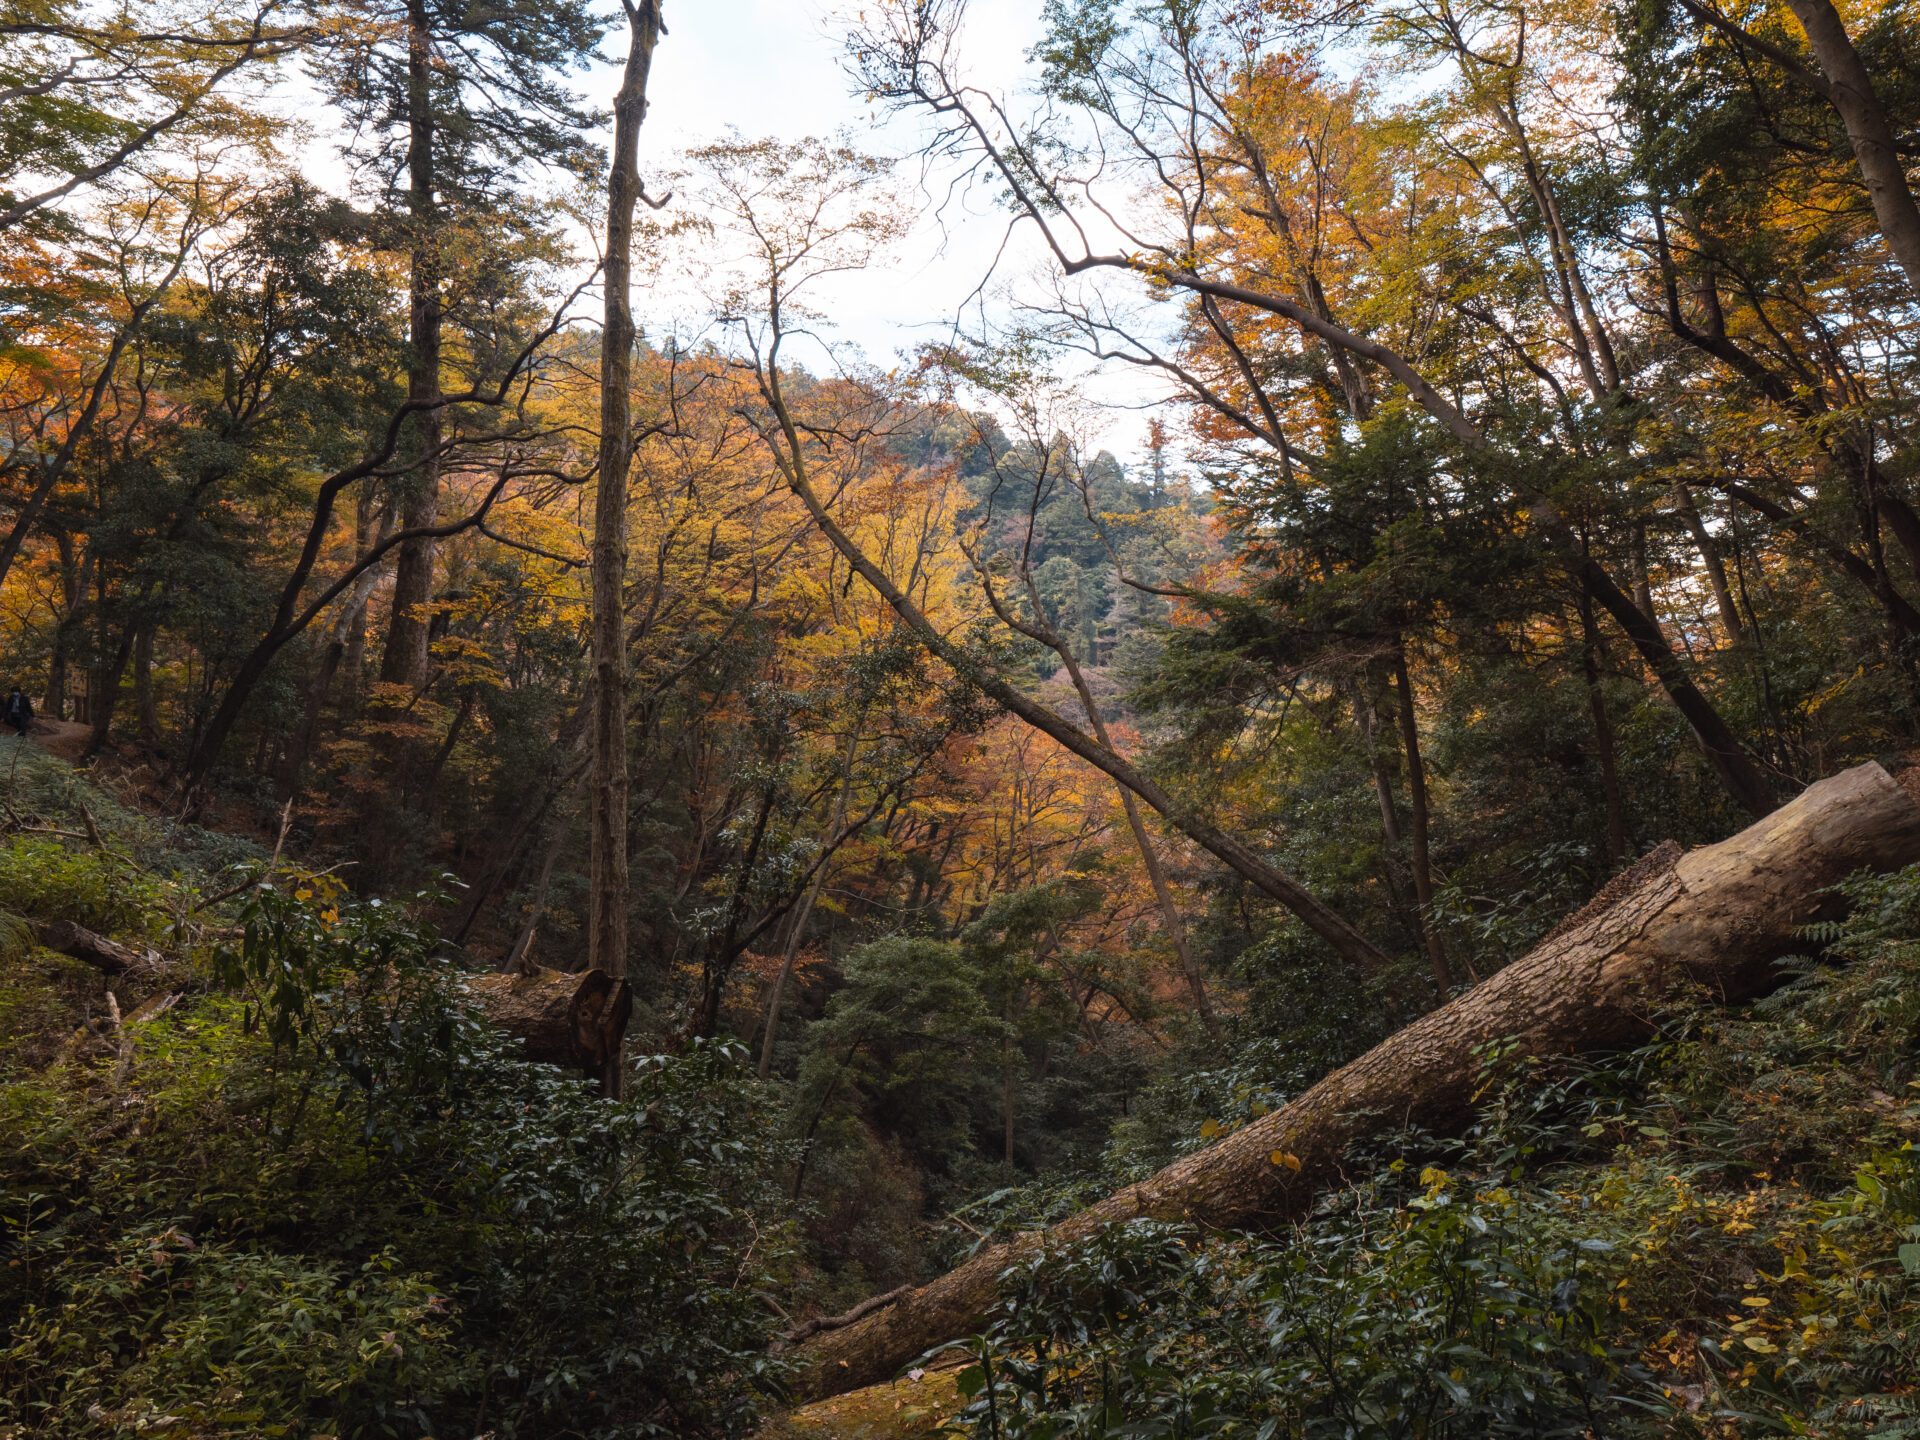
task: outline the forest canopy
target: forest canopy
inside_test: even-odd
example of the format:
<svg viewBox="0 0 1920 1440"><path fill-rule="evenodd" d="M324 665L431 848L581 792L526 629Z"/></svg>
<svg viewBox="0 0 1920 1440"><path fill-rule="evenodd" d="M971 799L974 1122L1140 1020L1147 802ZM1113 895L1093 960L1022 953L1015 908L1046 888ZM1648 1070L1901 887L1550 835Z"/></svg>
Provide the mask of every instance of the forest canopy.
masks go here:
<svg viewBox="0 0 1920 1440"><path fill-rule="evenodd" d="M1920 737L1920 352L1920 20L1900 2L1033 0L1038 37L1006 83L1005 37L962 0L883 0L828 16L851 118L840 131L663 140L659 76L683 63L663 0L467 5L448 0L7 0L0 30L0 626L0 766L0 1440L89 1435L404 1437L824 1433L791 1403L849 1387L821 1365L914 1375L887 1433L1019 1435L1905 1434L1920 1425L1919 855L1906 822ZM1301 1185L1289 1208L1116 1216L1100 1204L1251 1139L1430 1036L1388 1102L1321 1156L1277 1141L1256 1186ZM1757 879L1570 1029L1537 971L1613 925L1709 904L1718 857L1759 855ZM919 298L902 256L946 233L980 261L959 306ZM917 311L897 354L846 340L858 295L885 291ZM1547 997L1498 1034L1463 1040L1511 994Z"/></svg>

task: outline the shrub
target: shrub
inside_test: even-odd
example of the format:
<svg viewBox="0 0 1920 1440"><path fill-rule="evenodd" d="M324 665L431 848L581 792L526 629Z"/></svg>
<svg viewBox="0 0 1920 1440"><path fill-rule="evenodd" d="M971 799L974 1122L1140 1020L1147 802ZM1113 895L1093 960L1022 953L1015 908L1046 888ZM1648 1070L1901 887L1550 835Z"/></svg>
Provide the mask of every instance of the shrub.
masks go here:
<svg viewBox="0 0 1920 1440"><path fill-rule="evenodd" d="M737 1047L704 1046L638 1063L629 1100L604 1102L583 1081L526 1061L475 1013L456 968L390 906L357 904L318 885L259 892L246 909L244 938L215 964L235 993L203 997L133 1031L129 1058L111 1068L71 1066L0 1088L0 1176L11 1264L0 1275L0 1309L9 1337L0 1365L0 1421L22 1438L106 1434L140 1420L148 1434L626 1436L742 1431L775 1375L762 1355L769 1314L760 1297L786 1246L772 1175L787 1157Z"/></svg>

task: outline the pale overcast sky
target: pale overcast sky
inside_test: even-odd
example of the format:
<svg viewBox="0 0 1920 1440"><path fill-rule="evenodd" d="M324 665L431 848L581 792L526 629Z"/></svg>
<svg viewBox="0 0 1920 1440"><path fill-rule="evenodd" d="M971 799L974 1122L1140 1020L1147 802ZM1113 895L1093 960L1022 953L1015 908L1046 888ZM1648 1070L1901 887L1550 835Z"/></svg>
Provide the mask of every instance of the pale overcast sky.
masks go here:
<svg viewBox="0 0 1920 1440"><path fill-rule="evenodd" d="M746 137L824 135L847 128L860 146L888 155L910 150L919 131L917 118L902 117L887 125L852 88L840 64L842 33L833 16L846 8L815 0L738 0L705 4L666 0L667 34L655 54L642 166L666 166L673 152L736 127ZM820 305L834 320L837 338L855 343L872 361L883 363L940 334L989 268L1006 228L1005 214L985 211L983 195L970 208L948 208L942 227L926 222L886 269L844 278L822 293ZM1002 92L1017 91L1026 72L1025 53L1040 37L1041 0L972 0L962 50L969 80ZM1103 429L1102 440L1129 464L1138 459L1145 415L1121 409ZM1001 273L1011 279L1028 272L1042 259L1036 239L1029 230L1002 260ZM1104 376L1090 388L1121 404L1143 398L1137 374ZM625 32L609 38L606 52L624 54ZM610 93L618 78L610 69L601 82Z"/></svg>
<svg viewBox="0 0 1920 1440"><path fill-rule="evenodd" d="M910 151L919 132L917 118L878 119L841 70L841 29L834 21L835 0L665 0L667 34L658 44L649 86L649 114L640 145L643 176L671 169L677 152L736 129L745 137L798 138L847 130L858 147L885 155ZM831 318L833 336L882 366L941 334L986 272L1006 230L1006 217L976 195L972 206L948 207L939 226L926 220L884 268L835 279L812 302ZM963 47L968 79L1001 92L1018 91L1026 71L1025 52L1039 37L1041 0L972 0ZM1149 395L1135 373L1116 373L1091 382L1088 391L1116 403L1111 422L1100 426L1100 442L1131 466L1139 459L1146 416L1132 407ZM282 91L286 109L318 127L301 160L321 183L344 186L346 175L333 148L322 141L325 125L308 86L291 80ZM581 93L602 110L610 105L627 45L624 27L609 34L602 48L610 63L573 78ZM1037 240L1028 230L1003 257L999 274L1012 280L1029 273L1042 261ZM687 319L684 304L667 314L643 292L635 297L637 317L656 332Z"/></svg>

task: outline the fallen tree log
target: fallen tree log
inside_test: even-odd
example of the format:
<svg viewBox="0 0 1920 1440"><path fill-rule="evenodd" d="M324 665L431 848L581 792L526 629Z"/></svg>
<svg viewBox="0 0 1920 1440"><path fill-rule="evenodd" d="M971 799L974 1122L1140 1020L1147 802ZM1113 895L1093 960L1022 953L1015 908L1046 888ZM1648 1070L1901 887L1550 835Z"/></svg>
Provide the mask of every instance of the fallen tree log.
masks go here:
<svg viewBox="0 0 1920 1440"><path fill-rule="evenodd" d="M39 943L47 948L83 961L112 979L156 967L163 963L162 957L155 951L137 951L71 922L62 920L41 924L34 927Z"/></svg>
<svg viewBox="0 0 1920 1440"><path fill-rule="evenodd" d="M1512 1038L1523 1055L1550 1056L1609 1050L1636 1043L1651 1033L1654 1013L1677 985L1693 984L1728 1002L1760 994L1777 978L1772 962L1794 950L1799 928L1834 911L1827 887L1860 870L1889 871L1920 859L1920 767L1903 769L1900 782L1871 762L1817 783L1789 803L1728 840L1684 854L1669 844L1642 861L1638 882L1615 885L1526 956L1444 1007L1430 1013L1279 1109L1048 1230L984 1249L961 1267L845 1327L812 1335L793 1352L803 1367L794 1387L801 1398L822 1398L890 1379L925 1350L980 1330L995 1300L997 1276L1023 1252L1085 1238L1108 1223L1142 1216L1221 1229L1275 1231L1305 1216L1319 1194L1343 1182L1343 1160L1354 1141L1411 1123L1441 1132L1458 1128L1468 1116L1484 1044Z"/></svg>
<svg viewBox="0 0 1920 1440"><path fill-rule="evenodd" d="M466 983L491 1023L521 1040L528 1058L596 1074L617 1054L632 1013L632 995L629 983L597 969L575 974L537 968L529 973L469 975Z"/></svg>

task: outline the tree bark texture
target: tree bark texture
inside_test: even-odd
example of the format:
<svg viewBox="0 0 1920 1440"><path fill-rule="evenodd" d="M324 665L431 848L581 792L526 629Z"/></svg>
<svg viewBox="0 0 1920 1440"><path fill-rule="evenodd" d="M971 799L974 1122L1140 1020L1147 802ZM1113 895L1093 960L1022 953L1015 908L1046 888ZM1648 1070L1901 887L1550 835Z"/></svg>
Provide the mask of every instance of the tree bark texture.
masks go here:
<svg viewBox="0 0 1920 1440"><path fill-rule="evenodd" d="M1683 480L1672 487L1676 510L1693 538L1715 598L1719 623L1730 646L1739 646L1743 639L1738 612L1734 603L1717 543L1706 527L1691 491Z"/></svg>
<svg viewBox="0 0 1920 1440"><path fill-rule="evenodd" d="M1398 720L1407 770L1412 832L1412 864L1421 931L1428 954L1438 994L1444 998L1452 988L1453 977L1441 938L1435 926L1429 842L1429 808L1424 766L1420 747L1415 699L1403 648L1395 658Z"/></svg>
<svg viewBox="0 0 1920 1440"><path fill-rule="evenodd" d="M56 921L36 926L38 942L47 948L80 960L112 979L149 969L162 963L162 957L155 951L137 951L71 922Z"/></svg>
<svg viewBox="0 0 1920 1440"><path fill-rule="evenodd" d="M433 146L435 126L431 94L432 36L425 0L412 0L408 7L408 199L411 234L409 400L425 402L439 398L441 346L440 259ZM432 536L412 538L399 545L381 680L418 690L426 684L429 650L429 618L424 611L431 598L436 545ZM435 407L415 414L413 468L406 478L403 529L437 524L443 413Z"/></svg>
<svg viewBox="0 0 1920 1440"><path fill-rule="evenodd" d="M1582 652L1583 670L1592 716L1597 757L1601 773L1609 862L1616 866L1626 859L1628 848L1623 792L1619 781L1614 733L1602 686L1602 646L1590 595L1583 590L1577 603L1582 629Z"/></svg>
<svg viewBox="0 0 1920 1440"><path fill-rule="evenodd" d="M635 331L630 299L633 214L639 194L638 141L647 106L647 81L660 27L658 0L627 6L631 32L622 85L615 99L615 146L609 175L600 386L601 413L592 566L592 782L589 803L589 964L616 977L626 975L629 884L627 842L629 788L626 727L628 684L624 600L628 474L631 457L631 370ZM607 1094L617 1096L622 1081L617 1048L601 1081Z"/></svg>
<svg viewBox="0 0 1920 1440"><path fill-rule="evenodd" d="M1807 34L1809 45L1827 81L1826 97L1843 121L1883 236L1916 293L1920 295L1920 216L1892 130L1863 61L1847 33L1842 17L1830 0L1789 0L1790 7Z"/></svg>
<svg viewBox="0 0 1920 1440"><path fill-rule="evenodd" d="M633 1007L629 982L594 969L576 975L548 969L535 969L528 973L470 975L465 981L489 1020L497 1027L521 1040L527 1058L576 1070L598 1077L620 1050Z"/></svg>
<svg viewBox="0 0 1920 1440"><path fill-rule="evenodd" d="M1796 949L1798 928L1837 909L1826 888L1860 870L1886 871L1920 860L1920 769L1906 768L1901 782L1870 762L1813 785L1794 800L1730 839L1683 855L1669 845L1640 863L1527 956L1418 1021L1267 1116L1050 1229L985 1249L958 1269L844 1329L816 1336L797 1352L805 1364L795 1390L807 1398L836 1394L886 1380L922 1351L981 1329L995 1297L998 1274L1038 1245L1077 1242L1113 1222L1144 1216L1213 1228L1276 1231L1304 1217L1320 1193L1341 1183L1348 1147L1371 1134L1414 1123L1441 1132L1459 1127L1470 1112L1484 1044L1515 1039L1522 1055L1549 1056L1608 1050L1637 1043L1650 1033L1664 995L1691 985L1731 1002L1762 992L1777 978L1772 962Z"/></svg>

